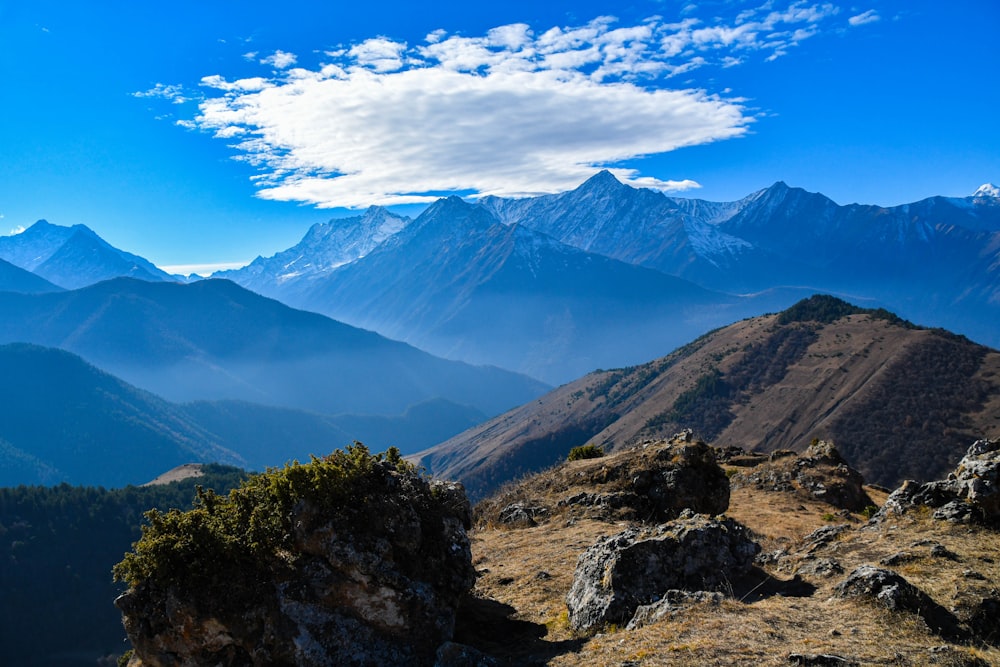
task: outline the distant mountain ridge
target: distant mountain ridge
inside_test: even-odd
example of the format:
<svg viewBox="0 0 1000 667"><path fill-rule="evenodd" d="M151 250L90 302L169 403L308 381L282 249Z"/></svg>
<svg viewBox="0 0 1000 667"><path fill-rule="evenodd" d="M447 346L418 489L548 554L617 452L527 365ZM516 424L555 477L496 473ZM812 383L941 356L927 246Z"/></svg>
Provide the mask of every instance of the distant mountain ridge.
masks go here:
<svg viewBox="0 0 1000 667"><path fill-rule="evenodd" d="M218 462L245 466L247 462L240 455L219 445L215 438L176 407L151 394L139 390L91 366L77 356L64 351L24 344L0 345L0 402L4 407L4 417L0 426L0 486L66 483L117 486L145 481L176 465L189 462Z"/></svg>
<svg viewBox="0 0 1000 667"><path fill-rule="evenodd" d="M19 234L0 237L0 258L33 273L65 289L74 289L117 277L129 277L150 281L175 281L175 277L161 270L143 258L113 247L84 225L68 227L51 224L44 220L40 220Z"/></svg>
<svg viewBox="0 0 1000 667"><path fill-rule="evenodd" d="M945 326L1000 347L1000 342L1000 208L998 189L987 184L966 198L935 197L902 206L839 205L822 195L778 183L734 202L716 202L670 197L655 191L629 187L604 170L570 192L520 199L485 197L473 204L454 197L436 202L415 219L350 261L323 273L296 274L269 266L295 254L295 265L319 265L323 256L339 254L332 236L320 252L305 240L292 250L224 275L265 295L397 338L444 356L512 368L557 383L593 368L623 365L664 353L707 330L749 315L778 310L813 292L835 293L872 306L886 307L920 323ZM344 238L363 235L376 208L361 217L341 222ZM630 275L623 265L653 270ZM659 293L659 298L636 298L646 290ZM590 302L601 315L582 313ZM666 283L663 275L688 281ZM663 313L674 308L669 326ZM601 279L590 267L600 266Z"/></svg>
<svg viewBox="0 0 1000 667"><path fill-rule="evenodd" d="M952 468L972 440L1000 435L1000 352L942 330L919 328L885 311L861 309L829 296L815 296L780 313L747 319L712 332L659 359L633 367L592 373L413 457L435 475L462 480L474 496L480 497L503 482L562 460L570 448L589 443L614 450L690 428L717 447L737 446L749 450L804 449L814 437L834 441L847 460L869 480L892 487L907 478L929 480Z"/></svg>
<svg viewBox="0 0 1000 667"><path fill-rule="evenodd" d="M168 470L187 463L224 463L259 471L295 460L306 461L310 455L321 456L360 439L381 450L395 445L407 454L446 438L487 418L483 413L438 399L414 406L399 416L353 415L327 415L236 401L199 401L180 405L139 389L95 367L68 351L21 343L0 345L0 400L5 409L0 424L0 486L73 484L112 487L144 483Z"/></svg>
<svg viewBox="0 0 1000 667"><path fill-rule="evenodd" d="M546 387L542 383L505 371L440 359L407 345L260 296L224 279L182 284L120 278L77 290L39 295L0 293L0 308L7 316L0 321L0 342L27 342L69 350L132 384L175 401L234 399L330 414L353 413L398 415L410 406L438 397L494 414L539 395Z"/></svg>
<svg viewBox="0 0 1000 667"><path fill-rule="evenodd" d="M483 199L480 204L500 214L505 223L526 225L575 246L688 279L705 287L735 294L795 285L813 290L861 296L895 309L912 319L955 328L993 345L1000 345L1000 332L994 325L1000 315L1000 198L996 187L986 184L967 198L934 197L894 208L856 204L841 206L822 195L779 183L734 202L716 203L670 197L620 184L609 172L602 172L571 192L522 200ZM982 307L996 314L992 319L979 311Z"/></svg>
<svg viewBox="0 0 1000 667"><path fill-rule="evenodd" d="M271 291L272 284L280 285L290 281L313 280L328 274L338 267L364 256L388 238L401 230L411 221L408 217L395 215L383 207L372 206L363 215L314 224L299 243L292 247L267 258L259 257L242 269L216 272L212 277L232 279L249 289L265 294Z"/></svg>
<svg viewBox="0 0 1000 667"><path fill-rule="evenodd" d="M770 295L755 302L707 290L687 281L576 248L522 225L504 225L489 209L452 197L434 203L412 222L361 257L321 277L271 282L265 289L258 280L236 271L228 276L254 284L273 297L409 343L443 357L510 368L553 383L569 380L595 368L625 361L633 362L667 351L707 328L781 302L785 297Z"/></svg>

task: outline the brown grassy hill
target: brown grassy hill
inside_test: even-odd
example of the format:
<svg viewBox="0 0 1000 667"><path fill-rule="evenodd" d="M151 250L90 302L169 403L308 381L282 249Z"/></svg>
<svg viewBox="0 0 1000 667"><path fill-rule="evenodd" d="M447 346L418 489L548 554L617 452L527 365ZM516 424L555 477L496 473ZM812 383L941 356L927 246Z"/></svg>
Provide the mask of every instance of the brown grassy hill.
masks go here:
<svg viewBox="0 0 1000 667"><path fill-rule="evenodd" d="M757 568L743 580L735 581L720 602L695 602L639 629L607 627L595 633L575 633L569 625L566 602L579 556L601 538L637 524L613 510L604 511L567 500L584 491L595 492L595 471L639 464L638 447L599 460L569 462L507 487L476 507L477 525L470 535L477 578L474 595L460 619L456 640L477 646L505 665L599 666L862 665L981 667L1000 664L996 638L957 639L936 633L916 613L889 610L875 602L837 597L836 586L861 564L891 568L939 604L960 616L985 596L994 596L1000 581L1000 534L992 529L932 519L930 512L914 511L880 524L802 494L800 490L762 490L751 485L733 487L726 515L749 527L762 549ZM515 503L534 510L535 521L506 524L499 519L504 507ZM767 457L758 467L725 467L728 476L768 469ZM887 494L869 486L872 501L881 505Z"/></svg>
<svg viewBox="0 0 1000 667"><path fill-rule="evenodd" d="M847 460L870 481L893 487L906 477L921 480L938 478L955 465L969 443L978 438L1000 436L1000 353L945 331L919 328L882 310L863 310L832 297L814 296L781 313L744 320L708 334L665 357L639 366L593 373L459 435L414 457L433 474L463 481L474 499L482 497L505 481L548 466L564 457L569 448L591 442L611 451L687 428L719 447L734 446L767 452L779 449L803 450L815 438L834 441Z"/></svg>

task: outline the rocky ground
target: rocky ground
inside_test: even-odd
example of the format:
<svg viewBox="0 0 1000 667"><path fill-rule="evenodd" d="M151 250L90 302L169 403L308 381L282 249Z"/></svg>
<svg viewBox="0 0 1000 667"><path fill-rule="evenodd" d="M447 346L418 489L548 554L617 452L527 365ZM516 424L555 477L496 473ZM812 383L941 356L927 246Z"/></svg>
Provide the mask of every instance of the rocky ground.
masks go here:
<svg viewBox="0 0 1000 667"><path fill-rule="evenodd" d="M801 454L780 450L767 455L711 447L688 432L605 456L572 461L511 484L472 510L460 485L430 481L393 451L373 456L362 446L253 478L226 497L203 493L195 510L155 516L136 548L115 570L131 587L118 601L132 645L131 667L181 665L433 665L437 667L723 665L942 665L976 667L1000 663L1000 441L976 441L948 478L924 484L908 482L895 491L866 485L830 442L815 441Z"/></svg>
<svg viewBox="0 0 1000 667"><path fill-rule="evenodd" d="M998 451L966 458L949 480L895 494L884 512L874 512L889 496L884 489L865 487L829 443L817 443L802 455L758 457L737 452L720 453L721 467L733 488L713 491L716 503L728 495L724 516L745 527L760 551L748 568L731 559L721 565L719 550L703 549L705 586L668 583L673 592L612 590L619 561L601 561L605 580L590 583L595 590L580 596L581 578L594 569L595 544L612 538L634 550L635 537L623 538L625 531L663 532L661 526L693 521L693 517L671 509L649 522L650 493L659 499L663 486L682 478L690 491L700 479L707 494L716 480L706 468L696 473L680 460L701 461L688 434L672 444L661 443L599 459L571 462L507 488L477 508L471 546L477 577L473 595L460 613L456 641L471 644L497 658L496 664L602 665L1000 665L1000 536L993 517L983 514L995 488ZM581 627L579 609L606 608L608 594L620 601L632 596L632 607L615 621ZM948 502L976 509L965 517L947 512ZM676 547L659 548L652 558L677 559ZM659 601L635 607L635 597L645 595Z"/></svg>

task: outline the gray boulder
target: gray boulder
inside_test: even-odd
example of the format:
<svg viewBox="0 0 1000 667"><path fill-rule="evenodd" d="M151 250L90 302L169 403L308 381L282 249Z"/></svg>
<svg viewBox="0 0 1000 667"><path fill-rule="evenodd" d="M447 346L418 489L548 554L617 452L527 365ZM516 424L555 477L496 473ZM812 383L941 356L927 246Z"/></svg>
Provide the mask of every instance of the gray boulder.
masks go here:
<svg viewBox="0 0 1000 667"><path fill-rule="evenodd" d="M979 440L973 444L947 479L933 481L921 484L908 479L888 497L884 505L872 519L874 523L879 523L894 515L902 514L912 508L922 506L934 508L933 517L955 523L982 523L995 525L1000 523L1000 440Z"/></svg>
<svg viewBox="0 0 1000 667"><path fill-rule="evenodd" d="M921 617L930 629L941 636L950 639L964 639L969 635L954 615L896 572L870 565L861 565L836 587L836 593L839 597L867 599L883 606L891 611L913 613Z"/></svg>
<svg viewBox="0 0 1000 667"><path fill-rule="evenodd" d="M532 477L512 488L478 504L475 511L477 524L514 528L529 527L557 516L567 515L615 521L635 521L654 524L675 519L685 510L712 515L721 514L728 509L730 497L730 481L716 460L714 449L684 432L670 441L648 441L599 458L569 461L553 469Z"/></svg>
<svg viewBox="0 0 1000 667"><path fill-rule="evenodd" d="M715 591L697 591L693 592L678 590L668 590L659 601L648 605L640 605L629 622L626 629L633 630L659 621L672 616L696 604L719 605L725 597L722 593Z"/></svg>
<svg viewBox="0 0 1000 667"><path fill-rule="evenodd" d="M640 606L659 602L670 590L687 591L727 590L731 582L750 571L760 547L751 539L748 529L730 518L720 519L689 513L682 518L654 529L628 529L614 536L603 539L582 554L578 561L572 585L566 599L571 627L578 631L589 632L611 624L624 625L631 620Z"/></svg>

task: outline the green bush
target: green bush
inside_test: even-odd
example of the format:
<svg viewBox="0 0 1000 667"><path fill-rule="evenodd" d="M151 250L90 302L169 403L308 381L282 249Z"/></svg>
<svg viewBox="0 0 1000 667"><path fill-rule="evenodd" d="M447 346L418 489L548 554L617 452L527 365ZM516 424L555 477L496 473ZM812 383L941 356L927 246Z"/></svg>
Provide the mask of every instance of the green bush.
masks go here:
<svg viewBox="0 0 1000 667"><path fill-rule="evenodd" d="M358 522L369 522L378 519L366 515L365 501L375 488L379 488L392 470L413 471L413 466L402 459L397 449L391 448L384 454L372 455L363 444L355 444L321 459L315 457L307 464L294 463L249 478L225 496L199 488L195 509L183 512L174 509L166 513L155 510L145 513L149 523L143 527L141 538L113 570L115 579L136 586L145 581L160 588L174 586L203 600L227 600L236 605L252 594L268 568L279 566L291 543L295 507L303 500L322 511L351 517Z"/></svg>
<svg viewBox="0 0 1000 667"><path fill-rule="evenodd" d="M603 457L606 453L599 447L592 444L587 444L582 446L578 446L571 449L568 455L568 460L573 461L585 459L590 459Z"/></svg>

